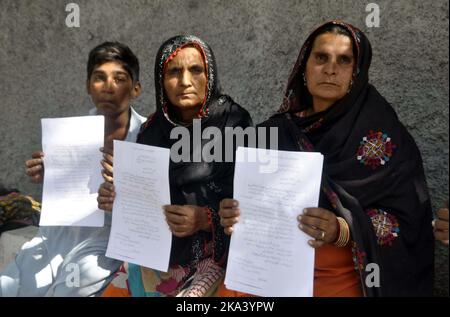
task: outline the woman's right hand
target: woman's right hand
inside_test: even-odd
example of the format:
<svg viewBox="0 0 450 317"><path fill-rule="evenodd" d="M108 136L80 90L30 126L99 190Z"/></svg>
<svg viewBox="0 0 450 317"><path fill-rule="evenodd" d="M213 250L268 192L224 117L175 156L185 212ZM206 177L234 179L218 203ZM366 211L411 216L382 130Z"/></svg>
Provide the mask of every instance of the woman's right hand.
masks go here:
<svg viewBox="0 0 450 317"><path fill-rule="evenodd" d="M220 206L219 213L221 226L225 228L224 229L225 234L231 235L233 231L233 225L237 223L239 220L240 213L240 209L238 208L239 204L238 200L230 199L224 199L220 202Z"/></svg>
<svg viewBox="0 0 450 317"><path fill-rule="evenodd" d="M434 231L434 234L436 239L441 241L444 245L449 245L449 215L448 202L447 200L445 208L442 208L436 212L437 217L432 223Z"/></svg>
<svg viewBox="0 0 450 317"><path fill-rule="evenodd" d="M34 183L41 183L43 182L44 172L44 166L43 161L44 153L41 151L36 152L32 153L32 159L28 160L25 162L26 168L26 173L30 178L30 180Z"/></svg>
<svg viewBox="0 0 450 317"><path fill-rule="evenodd" d="M103 182L105 183L101 184L98 193L98 199L97 197L98 204L98 208L103 210L106 211L112 212L113 203L115 198L116 193L115 192L114 186L112 183L108 182Z"/></svg>

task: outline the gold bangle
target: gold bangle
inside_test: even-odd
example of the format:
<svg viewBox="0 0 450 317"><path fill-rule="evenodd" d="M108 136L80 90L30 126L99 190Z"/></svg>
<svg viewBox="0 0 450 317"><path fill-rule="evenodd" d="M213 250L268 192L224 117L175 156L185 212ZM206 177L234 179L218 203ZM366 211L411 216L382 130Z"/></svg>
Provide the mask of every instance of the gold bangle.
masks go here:
<svg viewBox="0 0 450 317"><path fill-rule="evenodd" d="M350 232L348 224L345 220L345 219L342 218L342 222L345 228L345 235L343 241L343 246L346 246L348 243L350 239Z"/></svg>
<svg viewBox="0 0 450 317"><path fill-rule="evenodd" d="M339 225L340 230L338 240L333 244L338 247L342 247L346 246L349 241L350 237L350 232L349 227L347 223L343 218L339 217L337 217L337 218Z"/></svg>
<svg viewBox="0 0 450 317"><path fill-rule="evenodd" d="M348 224L344 219L342 219L343 225L344 223L345 231L345 237L343 241L343 246L346 246L350 239L350 232Z"/></svg>

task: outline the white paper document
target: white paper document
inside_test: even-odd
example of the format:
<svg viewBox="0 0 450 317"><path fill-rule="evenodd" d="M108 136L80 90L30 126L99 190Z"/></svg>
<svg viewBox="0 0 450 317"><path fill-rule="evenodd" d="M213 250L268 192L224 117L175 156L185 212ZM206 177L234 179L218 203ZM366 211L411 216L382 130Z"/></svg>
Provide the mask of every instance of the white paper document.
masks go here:
<svg viewBox="0 0 450 317"><path fill-rule="evenodd" d="M104 212L98 209L97 199L99 186L103 181L100 162L102 157L100 150L104 143L104 116L85 116L81 117L46 119L41 119L42 129L42 147L44 154L44 165L45 169L43 186L42 209L40 221L40 226L81 226L102 227L104 223Z"/></svg>
<svg viewBox="0 0 450 317"><path fill-rule="evenodd" d="M323 157L320 153L292 152L238 147L236 155L237 159L234 178L234 199L238 200L241 213L239 222L235 225L231 240L225 282L226 288L260 296L271 297L313 296L314 250L307 242L311 238L299 229L297 217L307 207L318 207L323 161ZM268 161L272 162L271 172L261 172ZM241 160L244 156L248 158L255 157L264 159L266 163L260 162L262 160Z"/></svg>
<svg viewBox="0 0 450 317"><path fill-rule="evenodd" d="M169 169L170 149L114 140L114 183L116 195L113 207L112 220L112 226L106 256L136 264L161 271L167 272L169 264L172 239L172 234L166 221L162 206L170 204Z"/></svg>

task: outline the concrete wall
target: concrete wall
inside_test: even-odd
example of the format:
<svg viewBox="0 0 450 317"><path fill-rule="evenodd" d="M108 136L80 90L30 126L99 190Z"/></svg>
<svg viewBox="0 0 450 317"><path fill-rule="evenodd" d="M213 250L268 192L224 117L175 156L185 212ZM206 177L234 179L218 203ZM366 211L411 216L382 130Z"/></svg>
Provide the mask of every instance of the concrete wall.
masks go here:
<svg viewBox="0 0 450 317"><path fill-rule="evenodd" d="M52 0L0 0L0 163L0 182L40 198L41 187L29 183L24 173L24 163L32 151L40 149L40 118L79 115L85 114L91 106L85 87L87 54L91 48L106 40L117 40L127 43L140 58L144 93L136 103L137 109L147 116L154 108L153 65L156 52L162 42L171 36L181 33L193 33L209 42L217 56L220 78L224 91L249 110L257 123L276 110L281 101L288 76L306 35L317 25L331 18L341 18L360 27L367 34L373 45L374 55L371 71L371 81L395 108L403 121L415 138L422 152L434 208L441 206L448 197L448 164L449 160L448 129L449 70L448 65L448 1L396 0L376 0L380 8L380 24L378 28L367 28L365 6L372 1L336 0L229 0L225 1L187 0L155 0L123 1L119 0L73 1L80 6L80 28L68 28L65 23L66 17L65 5L72 1ZM438 245L436 294L448 296L448 249Z"/></svg>

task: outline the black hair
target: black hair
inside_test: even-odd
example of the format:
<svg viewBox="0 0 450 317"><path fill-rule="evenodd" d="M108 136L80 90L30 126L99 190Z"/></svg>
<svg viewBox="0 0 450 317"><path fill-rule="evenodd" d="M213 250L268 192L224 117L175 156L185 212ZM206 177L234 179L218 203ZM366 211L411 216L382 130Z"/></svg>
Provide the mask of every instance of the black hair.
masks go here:
<svg viewBox="0 0 450 317"><path fill-rule="evenodd" d="M321 35L326 33L330 33L336 35L341 35L346 36L351 39L353 53L355 58L357 58L357 54L356 43L354 43L353 37L349 31L347 29L340 25L333 24L329 24L324 27L318 30L314 36L311 43L306 52L305 57L305 63L307 62L311 53L315 40Z"/></svg>
<svg viewBox="0 0 450 317"><path fill-rule="evenodd" d="M322 29L320 29L316 35L316 37L322 34L327 33L331 33L337 35L342 35L347 36L350 38L352 38L352 36L349 31L345 28L339 25L334 24L330 24L328 25Z"/></svg>
<svg viewBox="0 0 450 317"><path fill-rule="evenodd" d="M107 62L116 61L120 62L124 68L130 75L134 83L139 81L139 63L138 59L128 46L118 42L105 42L93 48L90 52L87 67L87 75L89 80L95 67Z"/></svg>

